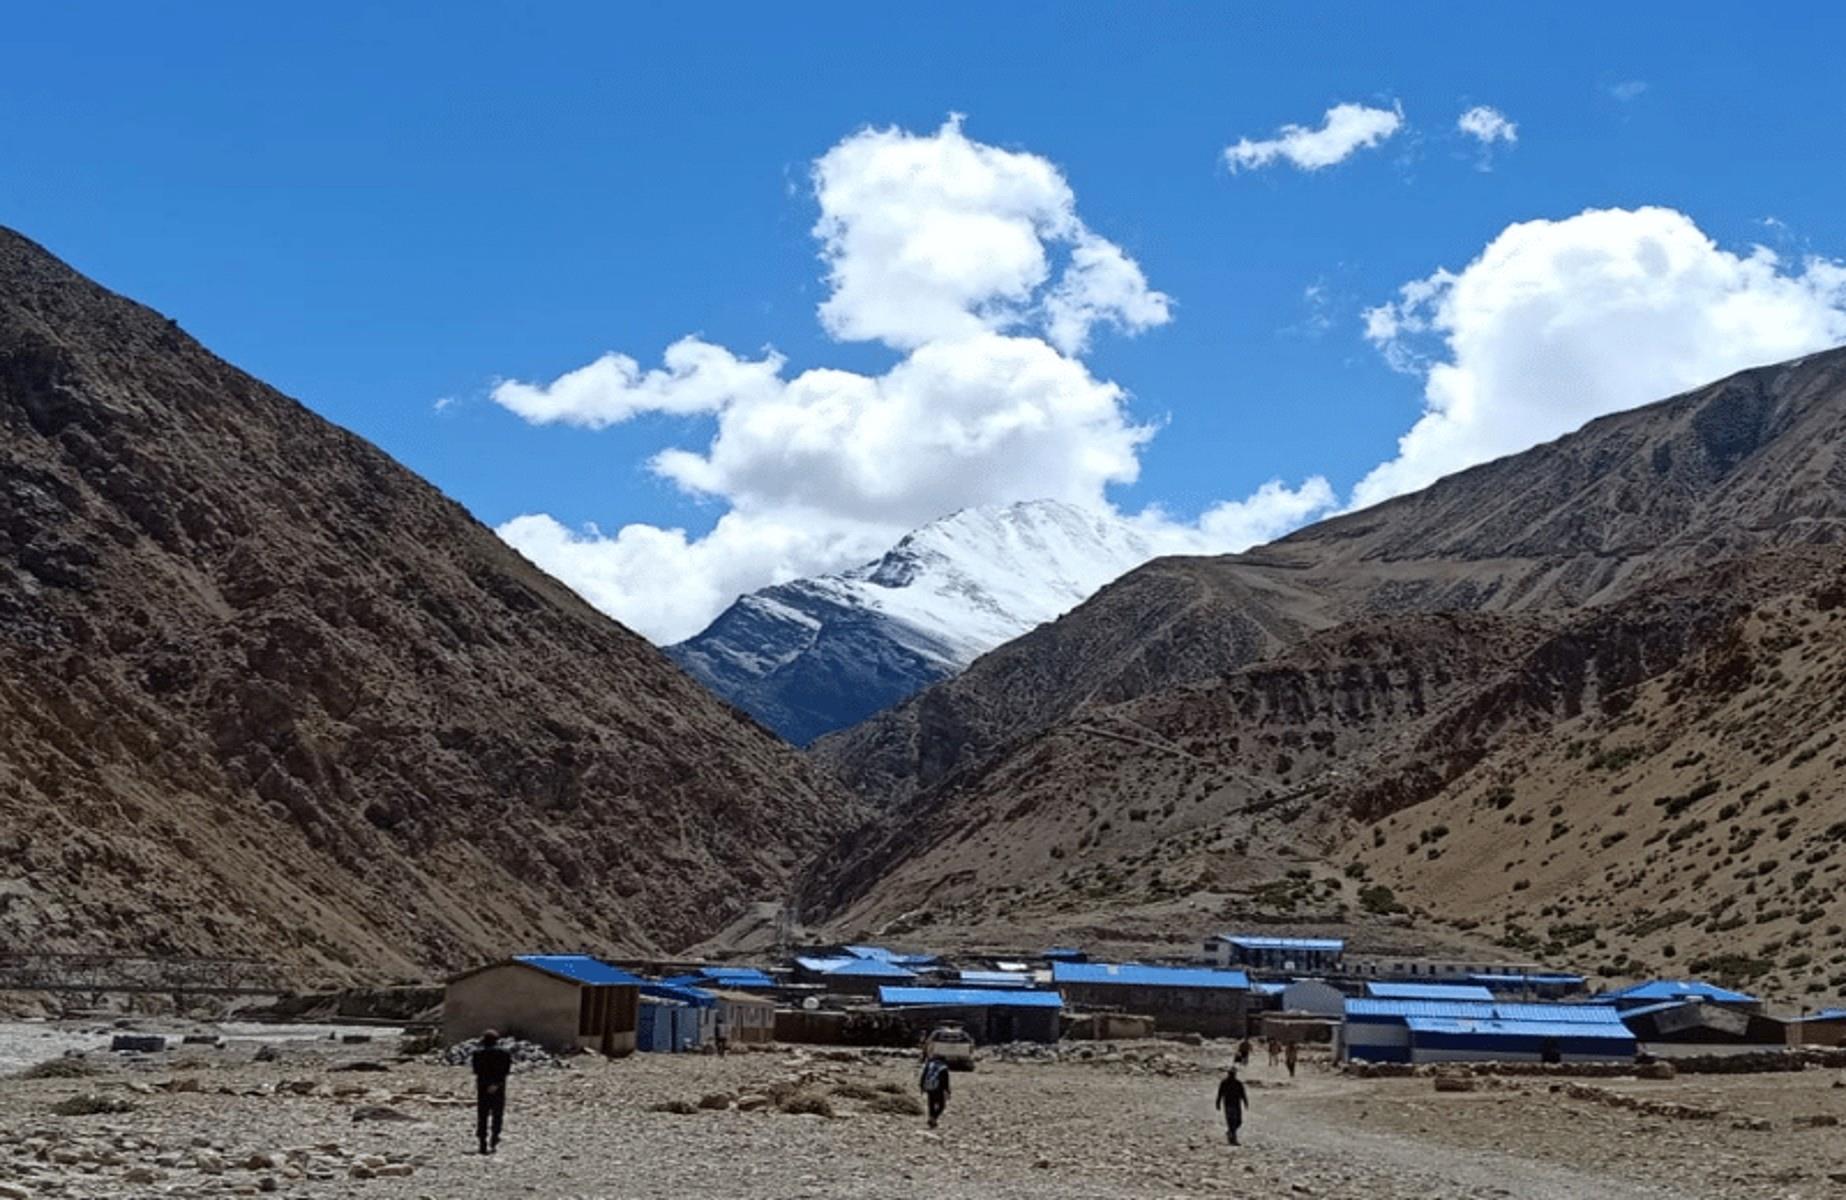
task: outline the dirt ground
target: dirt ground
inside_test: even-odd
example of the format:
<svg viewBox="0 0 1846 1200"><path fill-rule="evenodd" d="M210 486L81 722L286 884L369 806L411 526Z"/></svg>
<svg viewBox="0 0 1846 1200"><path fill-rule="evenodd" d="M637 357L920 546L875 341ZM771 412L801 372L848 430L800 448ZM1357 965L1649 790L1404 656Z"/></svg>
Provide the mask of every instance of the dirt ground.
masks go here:
<svg viewBox="0 0 1846 1200"><path fill-rule="evenodd" d="M1262 1195L1408 1200L1412 1197L1674 1197L1835 1197L1846 1193L1846 1139L1840 1126L1806 1127L1813 1117L1846 1122L1846 1088L1834 1072L1582 1081L1598 1098L1571 1096L1549 1079L1498 1080L1470 1093L1437 1093L1429 1078L1362 1080L1335 1073L1310 1058L1294 1081L1261 1061L1249 1072L1252 1105L1242 1147L1227 1146L1212 1101L1227 1046L1144 1042L1046 1061L983 1059L976 1072L959 1074L943 1128L929 1132L920 1116L872 1112L878 1096L915 1096L915 1061L907 1056L789 1049L724 1057L649 1055L522 1069L512 1079L505 1140L497 1156L475 1152L470 1078L464 1068L396 1060L392 1045L282 1049L278 1061L254 1062L244 1050L192 1050L129 1063L104 1055L103 1073L84 1078L0 1080L0 1198L279 1195L297 1197L596 1200L660 1197L1086 1198ZM763 1099L792 1092L827 1096L837 1116L789 1115ZM1610 1102L1621 1095L1722 1112L1699 1119L1644 1114ZM80 1095L132 1103L130 1112L58 1117L52 1105ZM340 1070L369 1056L387 1070ZM695 1107L687 1114L652 1110L673 1100Z"/></svg>

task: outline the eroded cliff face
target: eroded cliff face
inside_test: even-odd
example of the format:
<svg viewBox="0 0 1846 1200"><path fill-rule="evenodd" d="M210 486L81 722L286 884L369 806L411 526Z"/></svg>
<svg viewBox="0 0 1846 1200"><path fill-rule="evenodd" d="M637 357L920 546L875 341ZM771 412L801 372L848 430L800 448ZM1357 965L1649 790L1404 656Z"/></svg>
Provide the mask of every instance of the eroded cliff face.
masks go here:
<svg viewBox="0 0 1846 1200"><path fill-rule="evenodd" d="M250 955L283 961L304 976L422 975L518 948L665 948L700 939L755 900L780 896L792 873L855 816L855 802L772 737L699 688L646 643L585 606L436 491L383 454L213 356L163 317L93 285L23 238L0 230L0 880L0 940L39 948Z"/></svg>
<svg viewBox="0 0 1846 1200"><path fill-rule="evenodd" d="M1099 929L1212 919L1295 922L1362 930L1405 905L1416 907L1420 929L1500 940L1510 954L1573 961L1597 947L1558 943L1552 930L1631 927L1644 915L1625 897L1644 886L1671 918L1626 933L1618 973L1672 969L1672 957L1745 970L1789 996L1824 992L1842 972L1838 872L1846 868L1846 794L1833 784L1846 754L1835 747L1846 728L1846 551L1829 547L1766 553L1659 584L1606 606L1549 614L1458 613L1374 618L1311 637L1296 648L1208 683L1174 688L1115 705L1096 705L1017 745L897 819L871 825L804 893L843 932L930 930L935 938L998 940L1004 930Z"/></svg>
<svg viewBox="0 0 1846 1200"><path fill-rule="evenodd" d="M1846 541L1846 351L1834 351L1744 373L1651 406L1603 418L1556 442L1454 475L1416 493L1309 527L1264 548L1219 558L1161 559L1130 573L1060 620L987 654L963 673L852 729L820 740L815 758L873 803L901 808L1022 738L1044 731L1090 704L1116 702L1175 685L1207 680L1270 656L1320 629L1384 614L1423 612L1542 612L1605 603L1687 571L1767 549Z"/></svg>

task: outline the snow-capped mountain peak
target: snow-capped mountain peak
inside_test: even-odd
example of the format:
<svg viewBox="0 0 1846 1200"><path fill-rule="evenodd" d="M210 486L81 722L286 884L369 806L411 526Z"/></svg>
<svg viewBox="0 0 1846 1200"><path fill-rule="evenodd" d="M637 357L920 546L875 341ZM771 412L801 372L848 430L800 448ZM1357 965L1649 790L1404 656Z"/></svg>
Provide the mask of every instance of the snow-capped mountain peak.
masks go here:
<svg viewBox="0 0 1846 1200"><path fill-rule="evenodd" d="M710 687L798 744L866 717L936 680L958 672L980 654L1060 615L1156 552L1146 537L1121 518L1058 501L1044 500L961 510L912 532L878 560L841 573L793 581L743 596L700 634L668 651Z"/></svg>

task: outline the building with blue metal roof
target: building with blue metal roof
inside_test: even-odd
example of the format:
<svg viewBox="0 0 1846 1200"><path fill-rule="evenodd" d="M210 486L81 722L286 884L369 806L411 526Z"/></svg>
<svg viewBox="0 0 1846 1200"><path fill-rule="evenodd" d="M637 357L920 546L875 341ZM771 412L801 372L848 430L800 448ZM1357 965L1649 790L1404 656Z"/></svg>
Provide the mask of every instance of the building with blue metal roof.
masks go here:
<svg viewBox="0 0 1846 1200"><path fill-rule="evenodd" d="M1620 1011L1609 1005L1497 1003L1364 997L1347 1000L1341 1031L1341 1052L1346 1058L1378 1062L1446 1061L1435 1050L1460 1052L1463 1048L1481 1060L1540 1061L1546 1046L1539 1045L1540 1057L1531 1057L1531 1045L1515 1040L1494 1042L1493 1037L1509 1037L1514 1032L1541 1039L1555 1036L1558 1029L1586 1030L1583 1036L1606 1049L1626 1039L1632 1050L1633 1036L1622 1022ZM1424 1042L1432 1057L1418 1057L1417 1023L1422 1022L1427 1033L1456 1033L1454 1026L1465 1026L1471 1035L1465 1046Z"/></svg>
<svg viewBox="0 0 1846 1200"><path fill-rule="evenodd" d="M489 1028L563 1052L590 1050L613 1055L631 1053L636 1047L640 980L630 973L593 956L580 954L525 954L480 967L449 979L444 996L443 1037L448 1045L472 1039Z"/></svg>
<svg viewBox="0 0 1846 1200"><path fill-rule="evenodd" d="M1633 985L1629 987L1603 993L1597 997L1599 1002L1612 1003L1622 1007L1638 1006L1666 1000L1697 1000L1703 1002L1749 1008L1760 1008L1762 1001L1757 997L1701 981L1689 980L1654 980Z"/></svg>
<svg viewBox="0 0 1846 1200"><path fill-rule="evenodd" d="M1111 1008L1153 1017L1157 1030L1200 1033L1212 1036L1242 1036L1246 1033L1251 981L1246 973L1208 968L1131 964L1055 962L1051 979L1068 1003L1106 1009Z"/></svg>
<svg viewBox="0 0 1846 1200"><path fill-rule="evenodd" d="M1408 1038L1408 1061L1418 1063L1495 1061L1576 1063L1630 1061L1636 1053L1636 1038L1618 1022L1559 1022L1493 1019L1454 1019L1415 1017L1406 1019Z"/></svg>
<svg viewBox="0 0 1846 1200"><path fill-rule="evenodd" d="M1204 960L1221 968L1242 967L1254 969L1307 973L1331 973L1339 969L1346 945L1343 939L1221 933L1208 937L1202 944Z"/></svg>
<svg viewBox="0 0 1846 1200"><path fill-rule="evenodd" d="M1491 1002L1496 998L1486 986L1475 984L1400 983L1377 981L1370 981L1365 984L1367 996L1380 999Z"/></svg>
<svg viewBox="0 0 1846 1200"><path fill-rule="evenodd" d="M694 973L674 977L664 982L685 985L718 987L732 990L755 991L773 990L779 986L775 979L759 968L746 967L707 966Z"/></svg>
<svg viewBox="0 0 1846 1200"><path fill-rule="evenodd" d="M801 956L795 959L797 977L801 982L819 984L831 991L855 994L872 995L880 985L895 985L913 982L918 978L914 971L883 959L842 956L819 957Z"/></svg>
<svg viewBox="0 0 1846 1200"><path fill-rule="evenodd" d="M991 988L1027 988L1033 984L1032 976L1028 972L969 969L957 971L957 981L964 986Z"/></svg>

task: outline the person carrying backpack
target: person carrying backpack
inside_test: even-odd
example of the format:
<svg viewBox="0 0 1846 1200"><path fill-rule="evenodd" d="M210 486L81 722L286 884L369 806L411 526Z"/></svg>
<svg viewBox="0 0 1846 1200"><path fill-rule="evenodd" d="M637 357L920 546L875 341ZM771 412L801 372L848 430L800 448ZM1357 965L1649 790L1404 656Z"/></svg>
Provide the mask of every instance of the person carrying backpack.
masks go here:
<svg viewBox="0 0 1846 1200"><path fill-rule="evenodd" d="M924 1064L920 1078L920 1087L926 1097L928 1108L928 1127L936 1128L948 1101L951 1089L949 1068L945 1059L938 1055L933 1055Z"/></svg>

